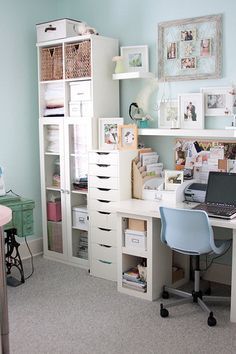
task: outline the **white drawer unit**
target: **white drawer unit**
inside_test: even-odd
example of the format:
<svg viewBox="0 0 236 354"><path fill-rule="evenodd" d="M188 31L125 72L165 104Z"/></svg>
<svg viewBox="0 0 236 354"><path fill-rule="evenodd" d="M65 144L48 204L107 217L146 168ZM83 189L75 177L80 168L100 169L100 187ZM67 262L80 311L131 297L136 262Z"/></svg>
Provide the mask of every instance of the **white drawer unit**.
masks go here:
<svg viewBox="0 0 236 354"><path fill-rule="evenodd" d="M114 210L115 203L123 199L127 199L131 197L131 163L133 158L137 155L137 151L127 151L123 152L116 150L108 151L98 150L89 152L89 176L88 180L89 186L89 201L88 201L90 220L90 231L89 240L91 252L91 267L90 272L92 275L111 280L117 280L117 216Z"/></svg>
<svg viewBox="0 0 236 354"><path fill-rule="evenodd" d="M89 178L89 187L92 188L92 187L99 188L107 188L114 189L114 190L118 189L119 183L119 182L118 178L114 177L104 176L94 176L90 175Z"/></svg>
<svg viewBox="0 0 236 354"><path fill-rule="evenodd" d="M93 243L104 244L110 246L116 247L117 243L116 236L116 230L114 229L105 228L101 227L94 227L94 225L91 229L91 242Z"/></svg>
<svg viewBox="0 0 236 354"><path fill-rule="evenodd" d="M117 153L111 152L93 151L91 152L89 152L89 164L105 164L114 165L118 165L119 161L119 156Z"/></svg>
<svg viewBox="0 0 236 354"><path fill-rule="evenodd" d="M117 249L114 247L102 244L97 244L93 243L92 246L92 253L94 257L95 258L99 260L107 261L109 262L116 263L116 257Z"/></svg>
<svg viewBox="0 0 236 354"><path fill-rule="evenodd" d="M41 42L64 38L69 37L77 36L78 35L76 31L76 26L79 22L79 21L68 19L62 19L58 20L55 20L51 22L47 22L38 24L36 25L37 35L37 42Z"/></svg>
<svg viewBox="0 0 236 354"><path fill-rule="evenodd" d="M119 199L119 191L117 190L106 188L99 188L101 187L95 188L91 187L90 192L90 198L93 199L103 200L110 201L118 201Z"/></svg>
<svg viewBox="0 0 236 354"><path fill-rule="evenodd" d="M101 211L91 210L90 215L91 220L90 221L91 227L95 226L103 228L114 229L116 229L116 224L117 222L116 217L116 213L114 213L107 211Z"/></svg>
<svg viewBox="0 0 236 354"><path fill-rule="evenodd" d="M78 101L84 101L91 100L91 81L89 80L83 80L85 81L71 82L70 85L70 98L71 102Z"/></svg>
<svg viewBox="0 0 236 354"><path fill-rule="evenodd" d="M118 174L118 170L117 166L110 165L106 164L89 164L89 175L98 176L113 177L117 177Z"/></svg>
<svg viewBox="0 0 236 354"><path fill-rule="evenodd" d="M117 280L117 263L101 260L98 260L95 258L91 260L91 265L90 274L96 277L103 278L108 280L115 281Z"/></svg>

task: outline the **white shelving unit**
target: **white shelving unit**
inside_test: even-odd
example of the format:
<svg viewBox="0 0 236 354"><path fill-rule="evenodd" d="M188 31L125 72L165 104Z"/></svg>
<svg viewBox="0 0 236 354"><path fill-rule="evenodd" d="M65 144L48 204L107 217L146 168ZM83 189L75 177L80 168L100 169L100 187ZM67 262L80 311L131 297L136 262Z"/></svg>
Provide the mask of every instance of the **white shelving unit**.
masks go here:
<svg viewBox="0 0 236 354"><path fill-rule="evenodd" d="M88 150L97 148L97 123L98 117L119 116L119 90L118 83L111 80L113 68L111 58L118 54L118 40L94 35L88 35L37 43L38 57L39 103L40 164L41 170L41 188L43 231L44 255L45 257L89 269L89 257L83 255L89 252L81 252L81 248L88 236L88 231L73 226L73 208L87 205L87 199L88 191L78 183L83 176L85 180L88 173ZM83 89L78 94L78 99L74 100L78 108L89 107L86 113L80 108L78 115L72 111L69 104L72 100L72 83ZM57 115L53 110L51 115L48 103L52 97L52 92L59 90L59 96L52 99L56 106L59 100L63 114ZM53 199L55 208L61 209L61 218L58 211L50 214L48 206ZM82 47L86 42L86 51L81 53ZM80 65L76 64L81 60ZM86 99L81 97L86 95Z"/></svg>
<svg viewBox="0 0 236 354"><path fill-rule="evenodd" d="M137 133L141 136L160 136L187 137L218 138L236 138L236 130L232 129L200 129L195 130L177 129L166 129L150 128L152 129L146 128L148 129L139 129Z"/></svg>
<svg viewBox="0 0 236 354"><path fill-rule="evenodd" d="M113 74L112 76L113 80L117 80L132 79L139 79L137 78L145 79L149 79L154 78L154 74L150 72L127 72L129 73L125 73Z"/></svg>

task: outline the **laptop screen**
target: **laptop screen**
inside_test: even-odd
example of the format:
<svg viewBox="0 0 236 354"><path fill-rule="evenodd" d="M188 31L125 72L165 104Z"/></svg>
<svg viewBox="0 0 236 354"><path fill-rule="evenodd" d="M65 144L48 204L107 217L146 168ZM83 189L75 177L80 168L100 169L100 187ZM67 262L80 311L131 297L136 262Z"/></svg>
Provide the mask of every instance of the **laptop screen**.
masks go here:
<svg viewBox="0 0 236 354"><path fill-rule="evenodd" d="M208 203L214 203L227 204L236 205L236 173L214 172L209 172L208 182L207 187L205 202Z"/></svg>

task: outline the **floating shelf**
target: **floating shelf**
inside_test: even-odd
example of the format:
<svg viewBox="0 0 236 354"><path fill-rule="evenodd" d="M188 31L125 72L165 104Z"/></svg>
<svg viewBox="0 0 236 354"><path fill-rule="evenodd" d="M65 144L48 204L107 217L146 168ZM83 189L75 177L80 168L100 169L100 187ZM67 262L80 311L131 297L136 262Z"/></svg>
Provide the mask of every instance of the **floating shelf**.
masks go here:
<svg viewBox="0 0 236 354"><path fill-rule="evenodd" d="M138 78L146 79L150 78L154 78L154 74L150 72L129 72L125 73L113 74L112 79L113 77L113 80L133 79Z"/></svg>
<svg viewBox="0 0 236 354"><path fill-rule="evenodd" d="M148 129L139 129L137 133L141 136L158 136L189 137L199 137L218 138L236 138L236 130L230 129L198 129L194 130L178 129L155 129L157 128L150 129L146 128Z"/></svg>

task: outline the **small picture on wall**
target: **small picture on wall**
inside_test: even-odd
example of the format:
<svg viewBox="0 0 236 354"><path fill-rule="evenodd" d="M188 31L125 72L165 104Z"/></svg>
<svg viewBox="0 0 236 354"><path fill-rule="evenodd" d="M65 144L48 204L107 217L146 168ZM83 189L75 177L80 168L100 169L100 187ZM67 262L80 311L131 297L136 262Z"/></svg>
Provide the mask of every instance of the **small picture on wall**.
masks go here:
<svg viewBox="0 0 236 354"><path fill-rule="evenodd" d="M196 29L190 29L192 30L187 30L181 31L181 41L185 41L196 40Z"/></svg>
<svg viewBox="0 0 236 354"><path fill-rule="evenodd" d="M211 54L211 39L202 39L200 43L200 56L210 56Z"/></svg>
<svg viewBox="0 0 236 354"><path fill-rule="evenodd" d="M168 43L167 48L167 60L172 59L176 59L177 57L177 43L175 42L171 42L173 43Z"/></svg>
<svg viewBox="0 0 236 354"><path fill-rule="evenodd" d="M194 57L189 57L187 58L182 58L181 61L181 69L196 69L196 58Z"/></svg>
<svg viewBox="0 0 236 354"><path fill-rule="evenodd" d="M201 91L204 95L205 111L205 115L208 116L223 116L234 113L233 112L233 95L229 93L231 92L232 88L228 87L212 87L208 88L202 88Z"/></svg>
<svg viewBox="0 0 236 354"><path fill-rule="evenodd" d="M165 170L164 173L165 186L165 190L173 190L177 189L178 186L183 183L183 171L171 170Z"/></svg>
<svg viewBox="0 0 236 354"><path fill-rule="evenodd" d="M204 117L203 110L204 112L203 99L203 95L200 93L193 93L191 94L183 94L179 95L179 115L181 124L181 128L186 129L203 129L204 125Z"/></svg>
<svg viewBox="0 0 236 354"><path fill-rule="evenodd" d="M138 132L137 127L135 124L131 124L129 125L119 125L118 128L118 138L119 144L118 146L120 150L126 150L137 149L137 138Z"/></svg>

